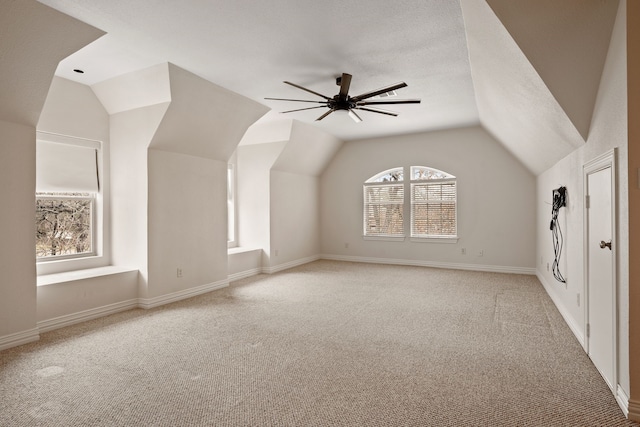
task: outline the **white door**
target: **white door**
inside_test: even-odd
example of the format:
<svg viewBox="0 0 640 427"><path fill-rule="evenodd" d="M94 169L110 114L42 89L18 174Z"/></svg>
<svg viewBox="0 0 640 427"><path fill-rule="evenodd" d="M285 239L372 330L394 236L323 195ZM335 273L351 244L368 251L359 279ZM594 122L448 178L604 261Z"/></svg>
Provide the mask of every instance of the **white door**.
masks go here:
<svg viewBox="0 0 640 427"><path fill-rule="evenodd" d="M586 345L588 354L596 367L615 394L616 374L616 336L617 332L616 323L616 295L614 269L614 250L613 233L614 227L612 181L612 164L592 171L585 170L587 197L586 227L587 287L587 332Z"/></svg>

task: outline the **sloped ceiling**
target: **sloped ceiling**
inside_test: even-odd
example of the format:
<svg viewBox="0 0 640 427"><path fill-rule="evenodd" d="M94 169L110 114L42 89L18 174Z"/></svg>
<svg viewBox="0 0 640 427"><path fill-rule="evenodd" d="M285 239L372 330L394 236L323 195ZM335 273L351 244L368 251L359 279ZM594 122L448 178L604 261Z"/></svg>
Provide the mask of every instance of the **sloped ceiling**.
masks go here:
<svg viewBox="0 0 640 427"><path fill-rule="evenodd" d="M516 8L501 1L496 1L496 8L501 11L502 22L487 2L474 0L461 0L467 34L471 68L481 124L500 141L535 174L539 174L584 143L587 137L618 2L585 1L573 2L573 9L589 9L589 13L577 13L571 18L561 2L513 2L524 7ZM594 20L598 21L597 36L585 36ZM591 39L595 52L590 55L589 48L581 45ZM548 19L557 13L564 19ZM608 3L605 9L601 3Z"/></svg>
<svg viewBox="0 0 640 427"><path fill-rule="evenodd" d="M397 0L359 0L349 1L283 0L276 2L240 2L233 0L168 2L156 0L38 0L107 32L106 36L59 63L58 75L89 85L151 65L170 62L209 81L274 109L262 120L283 119L278 111L302 107L299 103L265 101L265 97L315 99L313 95L282 83L285 79L330 96L338 92L334 79L344 71L353 74L351 95L401 81L409 84L398 92L398 98L422 98L422 104L389 107L401 114L398 118L363 112L364 122L356 124L343 114L334 114L317 123L320 110L302 111L283 116L309 124L344 141L482 124L534 173L540 173L588 139L590 123L618 0ZM73 73L74 67L86 70L84 74Z"/></svg>
<svg viewBox="0 0 640 427"><path fill-rule="evenodd" d="M59 61L101 36L103 32L43 5L32 1L19 1L1 0L0 5L0 97L0 119L25 125L36 126L49 89L50 84Z"/></svg>

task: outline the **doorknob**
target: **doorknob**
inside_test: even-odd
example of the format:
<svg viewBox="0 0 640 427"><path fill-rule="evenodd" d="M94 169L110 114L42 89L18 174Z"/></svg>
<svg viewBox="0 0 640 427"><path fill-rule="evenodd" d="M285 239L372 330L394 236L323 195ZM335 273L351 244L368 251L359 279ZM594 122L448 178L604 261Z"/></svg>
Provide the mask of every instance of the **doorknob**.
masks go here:
<svg viewBox="0 0 640 427"><path fill-rule="evenodd" d="M612 249L611 247L612 243L610 240L609 242L601 241L600 244L600 248L603 249L606 247L608 247L610 251Z"/></svg>

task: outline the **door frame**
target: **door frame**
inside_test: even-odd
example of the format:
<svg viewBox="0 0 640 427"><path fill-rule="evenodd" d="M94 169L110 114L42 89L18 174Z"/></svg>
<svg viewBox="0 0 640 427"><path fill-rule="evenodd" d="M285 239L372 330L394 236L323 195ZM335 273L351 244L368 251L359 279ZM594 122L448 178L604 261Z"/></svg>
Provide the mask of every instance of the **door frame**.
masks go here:
<svg viewBox="0 0 640 427"><path fill-rule="evenodd" d="M589 194L588 175L610 168L611 178L611 235L612 243L611 247L612 255L612 298L613 328L612 332L613 344L613 376L611 385L613 394L617 397L618 377L618 310L617 258L617 218L616 214L617 196L616 149L614 148L587 162L583 167L583 189L584 193L583 218L584 235L583 246L584 260L583 264L584 272L583 308L584 312L584 350L589 356L589 342L590 338L586 328L589 323L589 247L590 239L588 227L589 223L589 214L587 206L587 197Z"/></svg>

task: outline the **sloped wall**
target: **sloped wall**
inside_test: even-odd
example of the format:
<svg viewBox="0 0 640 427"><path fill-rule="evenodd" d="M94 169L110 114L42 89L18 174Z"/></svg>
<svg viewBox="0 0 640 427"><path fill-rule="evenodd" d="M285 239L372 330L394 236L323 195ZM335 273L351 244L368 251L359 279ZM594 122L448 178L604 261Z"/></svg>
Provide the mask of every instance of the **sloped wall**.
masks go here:
<svg viewBox="0 0 640 427"><path fill-rule="evenodd" d="M627 123L626 44L625 5L621 3L617 16L596 100L588 139L585 145L559 161L537 177L537 254L536 259L538 276L578 338L584 337L584 310L582 303L584 288L584 207L583 164L614 148L617 150L617 173L618 195L617 218L618 230L615 239L618 246L617 273L618 277L619 345L618 377L619 385L629 394L628 324L629 308L628 300L629 284L628 268L629 222L627 200L629 179L626 167L627 161ZM547 265L553 262L554 256L550 230L552 189L566 185L568 193L567 207L560 209L559 219L564 238L560 269L567 282L563 284L556 281Z"/></svg>

